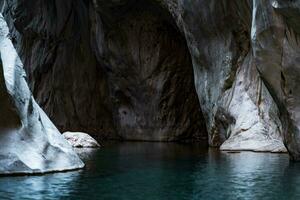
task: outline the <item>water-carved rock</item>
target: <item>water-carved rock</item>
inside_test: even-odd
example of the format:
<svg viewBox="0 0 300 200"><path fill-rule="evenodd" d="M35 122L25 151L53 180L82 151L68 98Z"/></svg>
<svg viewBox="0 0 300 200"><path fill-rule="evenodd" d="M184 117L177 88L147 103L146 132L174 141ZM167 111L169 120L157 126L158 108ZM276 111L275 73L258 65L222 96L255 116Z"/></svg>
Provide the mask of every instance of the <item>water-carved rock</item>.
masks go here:
<svg viewBox="0 0 300 200"><path fill-rule="evenodd" d="M125 0L117 1L97 0L90 2L82 0L70 1L33 1L9 0L4 6L4 12L10 26L13 40L26 66L31 87L38 100L59 128L83 129L84 132L106 133L99 138L141 139L167 141L205 138L206 134L198 130L205 128L203 122L205 118L209 144L225 150L246 150L280 152L288 150L294 160L300 160L299 108L300 100L298 82L299 76L299 33L300 5L299 0L198 0L147 0L141 1ZM200 106L196 103L190 81L194 82ZM60 97L64 92L69 93L62 102ZM153 133L146 131L146 127L153 127ZM54 108L58 106L62 108L58 114ZM64 71L72 71L71 75L64 75ZM66 87L62 87L64 78L67 82ZM81 76L86 78L83 82L78 81ZM90 107L86 107L83 102L87 102ZM156 127L166 127L165 131ZM75 102L76 95L81 97ZM194 71L188 71L189 66ZM57 76L60 81L55 82ZM182 127L173 129L177 125ZM94 127L90 131L87 127Z"/></svg>
<svg viewBox="0 0 300 200"><path fill-rule="evenodd" d="M0 13L0 51L1 55L0 74L0 160L0 174L21 174L42 173L56 171L61 171L82 168L84 165L68 143L62 136L43 111L35 101L27 85L25 73L23 66L16 52L10 39L7 25L2 15Z"/></svg>

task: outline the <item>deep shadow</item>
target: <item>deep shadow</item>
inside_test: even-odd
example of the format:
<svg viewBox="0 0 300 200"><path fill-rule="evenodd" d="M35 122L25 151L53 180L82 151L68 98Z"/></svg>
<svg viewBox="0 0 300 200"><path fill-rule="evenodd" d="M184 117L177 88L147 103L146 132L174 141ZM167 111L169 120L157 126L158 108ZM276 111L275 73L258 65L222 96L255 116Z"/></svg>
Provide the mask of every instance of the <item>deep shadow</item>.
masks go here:
<svg viewBox="0 0 300 200"><path fill-rule="evenodd" d="M99 8L98 12L102 19L103 29L105 33L104 41L99 49L105 49L98 61L105 67L107 74L108 85L110 89L110 94L113 104L113 115L116 129L119 135L125 140L156 141L198 141L207 139L207 134L204 120L195 89L194 82L193 68L190 54L184 38L179 31L173 19L166 10L148 1L140 1L133 4L129 4L114 5L110 4Z"/></svg>
<svg viewBox="0 0 300 200"><path fill-rule="evenodd" d="M61 132L68 131L80 131L89 133L98 140L112 139L154 141L194 141L207 140L207 132L195 88L192 62L185 39L178 30L174 20L167 11L158 4L151 1L97 1L67 0L65 1L51 1L26 3L27 6L13 8L16 12L20 10L27 13L26 17L20 15L13 23L18 29L18 34L12 31L12 36L27 73L29 84L37 101ZM4 13L9 20L12 12L8 10ZM38 20L38 23L30 23Z"/></svg>

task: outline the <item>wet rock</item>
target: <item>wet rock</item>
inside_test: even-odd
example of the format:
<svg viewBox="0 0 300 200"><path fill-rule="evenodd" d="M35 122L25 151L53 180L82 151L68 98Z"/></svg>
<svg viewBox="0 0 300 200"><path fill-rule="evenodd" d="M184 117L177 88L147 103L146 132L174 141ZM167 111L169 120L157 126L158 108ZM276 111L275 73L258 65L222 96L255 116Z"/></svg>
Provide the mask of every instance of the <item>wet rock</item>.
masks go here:
<svg viewBox="0 0 300 200"><path fill-rule="evenodd" d="M84 166L83 162L79 158L67 142L35 101L27 85L25 72L23 66L11 41L8 35L9 34L7 25L2 15L0 13L0 51L1 55L0 74L0 152L0 175L17 174L25 174L40 173L78 169Z"/></svg>
<svg viewBox="0 0 300 200"><path fill-rule="evenodd" d="M86 133L78 132L67 132L63 133L64 138L68 141L71 146L77 148L99 148L100 146L100 145L96 140Z"/></svg>

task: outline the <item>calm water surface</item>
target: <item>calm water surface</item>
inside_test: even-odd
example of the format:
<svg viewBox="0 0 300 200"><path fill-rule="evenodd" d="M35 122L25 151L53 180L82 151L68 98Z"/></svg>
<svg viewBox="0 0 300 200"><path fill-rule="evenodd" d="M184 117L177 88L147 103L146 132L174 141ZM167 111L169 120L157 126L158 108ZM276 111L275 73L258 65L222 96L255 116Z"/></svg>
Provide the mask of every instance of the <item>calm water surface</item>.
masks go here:
<svg viewBox="0 0 300 200"><path fill-rule="evenodd" d="M87 167L83 170L72 172L52 174L41 176L0 178L0 199L32 199L36 200L53 199L72 199L76 200L87 199L147 200L206 199L247 199L251 200L258 199L300 199L300 163L290 163L287 155L283 154L254 153L246 152L232 154L204 148L199 145L188 145L157 143L115 143L106 144L104 148L86 153L81 153L86 163Z"/></svg>

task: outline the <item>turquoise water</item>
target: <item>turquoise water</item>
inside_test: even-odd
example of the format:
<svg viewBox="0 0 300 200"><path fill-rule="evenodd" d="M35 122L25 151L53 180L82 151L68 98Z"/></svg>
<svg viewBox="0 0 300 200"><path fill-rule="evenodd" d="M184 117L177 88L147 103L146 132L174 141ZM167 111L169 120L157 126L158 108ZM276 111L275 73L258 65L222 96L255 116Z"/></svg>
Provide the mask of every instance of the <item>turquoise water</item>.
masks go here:
<svg viewBox="0 0 300 200"><path fill-rule="evenodd" d="M253 152L231 153L219 152L212 149L202 148L198 145L187 145L159 143L115 143L113 144L106 144L104 148L86 153L81 153L86 163L87 167L83 170L64 173L50 174L43 176L0 178L0 199L32 199L36 200L45 199L73 199L77 200L86 199L149 200L204 199L252 199L300 199L300 163L290 163L287 154L251 153Z"/></svg>

